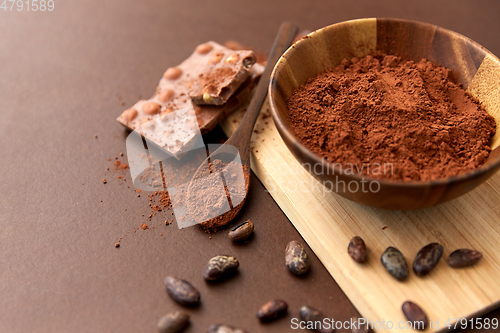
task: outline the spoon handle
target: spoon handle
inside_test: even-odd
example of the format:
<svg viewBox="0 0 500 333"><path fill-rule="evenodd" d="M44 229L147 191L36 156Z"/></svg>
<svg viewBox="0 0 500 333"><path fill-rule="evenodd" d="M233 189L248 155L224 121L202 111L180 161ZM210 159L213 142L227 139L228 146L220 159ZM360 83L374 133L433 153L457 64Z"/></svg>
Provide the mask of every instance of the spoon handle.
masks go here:
<svg viewBox="0 0 500 333"><path fill-rule="evenodd" d="M298 31L298 27L292 23L288 22L283 22L280 27L272 47L264 70L262 74L253 97L240 124L234 133L226 143L238 147L243 161L248 161L249 153L249 144L254 126L263 104L267 96L269 82L271 73L278 60L281 56L292 43Z"/></svg>

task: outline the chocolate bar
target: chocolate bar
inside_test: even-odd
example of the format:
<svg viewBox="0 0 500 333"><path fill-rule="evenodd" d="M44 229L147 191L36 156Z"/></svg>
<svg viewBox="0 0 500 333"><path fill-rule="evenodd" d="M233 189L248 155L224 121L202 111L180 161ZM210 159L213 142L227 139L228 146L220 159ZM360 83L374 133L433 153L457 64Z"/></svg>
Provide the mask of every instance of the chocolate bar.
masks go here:
<svg viewBox="0 0 500 333"><path fill-rule="evenodd" d="M235 89L231 97L227 96L227 102L223 105L195 105L189 95L194 84L199 81L200 75L205 76L207 70L209 74L214 67L206 66L207 58L200 56L204 51L206 55L224 51L226 61L231 54L238 54L248 56L254 52L246 51L242 53L234 52L213 42L208 42L197 47L194 53L179 66L170 68L166 71L158 86L156 93L148 100L141 100L132 107L124 111L117 119L121 123L131 129L136 131L160 147L165 149L175 156L181 152L189 149L189 145L199 133L203 134L208 132L214 128L220 120L249 101L252 92L263 70L261 65L255 64L250 67L244 81L240 83L231 83L231 89ZM242 63L243 58L238 61ZM205 50L211 47L210 51Z"/></svg>

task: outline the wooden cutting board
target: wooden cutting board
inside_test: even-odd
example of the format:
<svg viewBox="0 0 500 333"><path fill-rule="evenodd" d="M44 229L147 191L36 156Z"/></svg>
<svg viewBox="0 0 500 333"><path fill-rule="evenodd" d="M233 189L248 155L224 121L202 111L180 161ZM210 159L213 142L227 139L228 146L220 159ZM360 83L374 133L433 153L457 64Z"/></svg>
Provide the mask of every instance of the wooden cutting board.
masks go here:
<svg viewBox="0 0 500 333"><path fill-rule="evenodd" d="M462 197L438 206L416 211L393 211L377 209L354 203L334 193L330 193L301 166L288 150L275 127L267 103L262 108L252 139L251 168L360 313L370 321L392 322L395 328L379 328L377 332L394 332L400 322L406 322L400 306L408 299L420 305L434 322L439 319L439 325L427 332L437 332L449 330L447 324L453 328L458 318L468 318L488 312L500 305L500 173L496 174L485 183ZM400 283L387 273L380 262L380 255L390 245L400 249L410 265L420 248L431 242L440 242L444 247L443 258L429 276L420 279L412 271L407 281ZM482 252L484 257L476 266L465 269L451 269L444 260L454 250L459 248L471 248ZM369 250L369 262L364 265L357 264L347 255L347 245L354 235L362 236ZM227 136L232 135L243 115L243 111L233 114L221 124ZM321 309L326 313L335 315L335 303L331 309Z"/></svg>

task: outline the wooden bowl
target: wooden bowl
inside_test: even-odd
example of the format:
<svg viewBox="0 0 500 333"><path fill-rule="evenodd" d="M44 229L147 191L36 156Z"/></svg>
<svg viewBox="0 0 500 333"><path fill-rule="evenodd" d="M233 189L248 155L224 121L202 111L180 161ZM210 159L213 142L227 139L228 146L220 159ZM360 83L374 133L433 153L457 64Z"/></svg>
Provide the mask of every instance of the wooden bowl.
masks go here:
<svg viewBox="0 0 500 333"><path fill-rule="evenodd" d="M342 22L315 31L297 42L283 54L272 72L269 90L271 112L276 126L286 145L301 164L314 166L320 164L325 168L325 172L312 174L325 184L343 181L347 184L351 182L376 181L381 185L379 190L373 185L373 191L350 191L339 186L337 193L353 201L374 207L399 210L418 209L435 205L458 197L471 190L486 180L500 168L500 75L500 61L491 53L475 42L457 33L426 23L396 19L380 19L370 18ZM484 165L473 171L462 175L434 181L411 182L380 180L360 175L342 174L334 165L327 162L300 143L291 130L288 118L287 101L295 89L310 79L330 68L335 68L344 58L361 57L378 50L418 62L424 58L450 69L455 79L473 96L478 99L488 112L496 119L497 132L492 142L492 152Z"/></svg>

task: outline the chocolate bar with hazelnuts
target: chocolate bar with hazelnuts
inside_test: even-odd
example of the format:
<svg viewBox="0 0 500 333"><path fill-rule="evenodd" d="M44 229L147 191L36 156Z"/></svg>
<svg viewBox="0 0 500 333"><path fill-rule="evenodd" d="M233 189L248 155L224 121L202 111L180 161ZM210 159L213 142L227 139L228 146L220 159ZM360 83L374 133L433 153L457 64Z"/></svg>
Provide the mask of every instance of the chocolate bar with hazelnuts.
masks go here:
<svg viewBox="0 0 500 333"><path fill-rule="evenodd" d="M131 129L136 131L162 148L166 148L171 153L175 155L181 151L185 150L186 146L193 138L191 118L187 126L183 114L187 117L194 113L196 117L196 121L201 134L205 134L214 128L218 122L237 109L244 106L249 102L253 89L256 85L263 71L263 66L255 63L255 54L250 50L238 51L232 50L213 42L208 42L198 46L190 57L177 66L167 69L161 79L154 95L149 100L141 100L121 114L117 119L121 123ZM218 105L207 105L206 101L224 104Z"/></svg>

